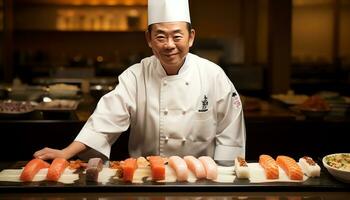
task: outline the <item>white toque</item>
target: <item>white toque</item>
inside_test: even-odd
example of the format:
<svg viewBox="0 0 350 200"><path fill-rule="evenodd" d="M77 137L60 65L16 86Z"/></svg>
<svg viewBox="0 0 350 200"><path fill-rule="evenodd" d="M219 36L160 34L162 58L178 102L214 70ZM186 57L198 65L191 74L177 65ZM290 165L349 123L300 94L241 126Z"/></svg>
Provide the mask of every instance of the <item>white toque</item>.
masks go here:
<svg viewBox="0 0 350 200"><path fill-rule="evenodd" d="M189 6L188 0L148 0L148 25L155 24L153 23L170 22L182 21L186 22L191 23L190 19Z"/></svg>

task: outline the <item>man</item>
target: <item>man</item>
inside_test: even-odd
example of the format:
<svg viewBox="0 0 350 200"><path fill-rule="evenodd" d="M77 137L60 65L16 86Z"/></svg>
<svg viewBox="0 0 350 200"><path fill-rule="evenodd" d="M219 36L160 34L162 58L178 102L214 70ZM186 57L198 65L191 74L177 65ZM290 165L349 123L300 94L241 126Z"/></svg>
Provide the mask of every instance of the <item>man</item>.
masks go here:
<svg viewBox="0 0 350 200"><path fill-rule="evenodd" d="M184 0L148 0L148 21L149 27L146 33L146 40L155 55L144 59L139 63L130 67L119 76L119 83L115 89L101 98L94 113L90 117L73 143L66 148L61 150L46 148L36 152L33 156L45 159L52 159L58 157L70 158L78 154L89 157L98 156L109 158L111 146L125 130L131 127L129 142L129 152L132 157L155 155L167 156L176 155L182 156L187 155L201 156L206 155L212 156L216 160L232 160L238 156L245 156L245 127L242 107L238 93L231 82L220 67L209 61L189 53L189 49L192 45L195 37L195 30L191 28L188 1Z"/></svg>

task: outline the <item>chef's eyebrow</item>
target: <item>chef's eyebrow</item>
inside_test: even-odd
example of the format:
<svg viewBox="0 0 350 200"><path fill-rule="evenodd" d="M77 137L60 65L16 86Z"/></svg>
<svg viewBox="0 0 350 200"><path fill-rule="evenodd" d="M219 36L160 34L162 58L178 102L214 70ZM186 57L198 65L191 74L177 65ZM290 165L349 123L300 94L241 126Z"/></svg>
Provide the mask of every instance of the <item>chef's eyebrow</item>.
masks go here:
<svg viewBox="0 0 350 200"><path fill-rule="evenodd" d="M165 31L160 29L156 29L158 30L155 30L155 34L164 34L167 32ZM177 33L182 33L182 30L180 29L176 29L170 32L174 34Z"/></svg>

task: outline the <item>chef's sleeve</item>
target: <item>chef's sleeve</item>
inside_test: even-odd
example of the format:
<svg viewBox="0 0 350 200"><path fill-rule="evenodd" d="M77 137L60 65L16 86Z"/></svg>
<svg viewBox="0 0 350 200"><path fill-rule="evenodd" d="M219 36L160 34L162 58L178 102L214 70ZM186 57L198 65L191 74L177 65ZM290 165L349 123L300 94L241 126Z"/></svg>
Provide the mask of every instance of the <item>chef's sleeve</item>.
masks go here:
<svg viewBox="0 0 350 200"><path fill-rule="evenodd" d="M245 157L246 135L245 125L242 104L239 95L234 86L223 71L217 78L216 90L217 116L217 122L216 145L214 155L214 160L234 160L238 156Z"/></svg>
<svg viewBox="0 0 350 200"><path fill-rule="evenodd" d="M94 112L89 118L75 140L84 144L91 148L86 152L82 153L85 157L91 155L96 155L97 152L109 158L112 144L117 140L121 133L127 130L130 124L130 115L135 109L135 96L136 92L135 85L135 79L132 73L128 71L124 71L119 77L119 83L114 90L106 94L100 99Z"/></svg>

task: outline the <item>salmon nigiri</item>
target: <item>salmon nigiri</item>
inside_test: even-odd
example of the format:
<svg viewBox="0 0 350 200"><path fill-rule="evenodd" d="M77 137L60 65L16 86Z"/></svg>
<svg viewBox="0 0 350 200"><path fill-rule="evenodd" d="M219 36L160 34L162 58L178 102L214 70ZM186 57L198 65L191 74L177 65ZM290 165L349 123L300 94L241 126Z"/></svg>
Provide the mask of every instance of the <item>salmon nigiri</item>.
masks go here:
<svg viewBox="0 0 350 200"><path fill-rule="evenodd" d="M263 154L259 156L259 163L262 167L264 169L265 173L267 179L278 179L279 177L279 170L278 166L276 162L271 156Z"/></svg>
<svg viewBox="0 0 350 200"><path fill-rule="evenodd" d="M165 178L165 168L164 159L160 156L149 156L148 159L150 163L152 175L152 180L164 180Z"/></svg>
<svg viewBox="0 0 350 200"><path fill-rule="evenodd" d="M58 181L58 180L61 176L65 169L69 166L69 162L66 159L62 158L58 158L54 159L50 166L48 170L47 177L46 175L47 180L52 181Z"/></svg>
<svg viewBox="0 0 350 200"><path fill-rule="evenodd" d="M213 159L211 157L207 156L202 156L198 158L200 160L204 167L206 172L206 178L210 180L214 180L217 179L218 173L217 165Z"/></svg>
<svg viewBox="0 0 350 200"><path fill-rule="evenodd" d="M206 178L206 172L204 167L201 161L196 158L193 156L185 156L184 159L188 167L198 179L205 178Z"/></svg>
<svg viewBox="0 0 350 200"><path fill-rule="evenodd" d="M130 158L126 159L122 165L121 164L123 176L123 180L128 182L132 182L134 174L138 166L137 163L137 159L133 158Z"/></svg>
<svg viewBox="0 0 350 200"><path fill-rule="evenodd" d="M177 156L171 156L168 161L169 164L171 168L175 170L178 182L179 181L187 181L188 177L188 168L186 163L181 157Z"/></svg>
<svg viewBox="0 0 350 200"><path fill-rule="evenodd" d="M286 156L281 155L277 157L276 161L279 166L284 170L288 177L292 180L302 180L303 178L303 173L301 168L293 158Z"/></svg>
<svg viewBox="0 0 350 200"><path fill-rule="evenodd" d="M51 165L50 164L46 162L41 159L37 158L34 158L26 164L20 176L20 180L25 181L25 182L32 181L34 177L39 171L40 169L47 168Z"/></svg>

